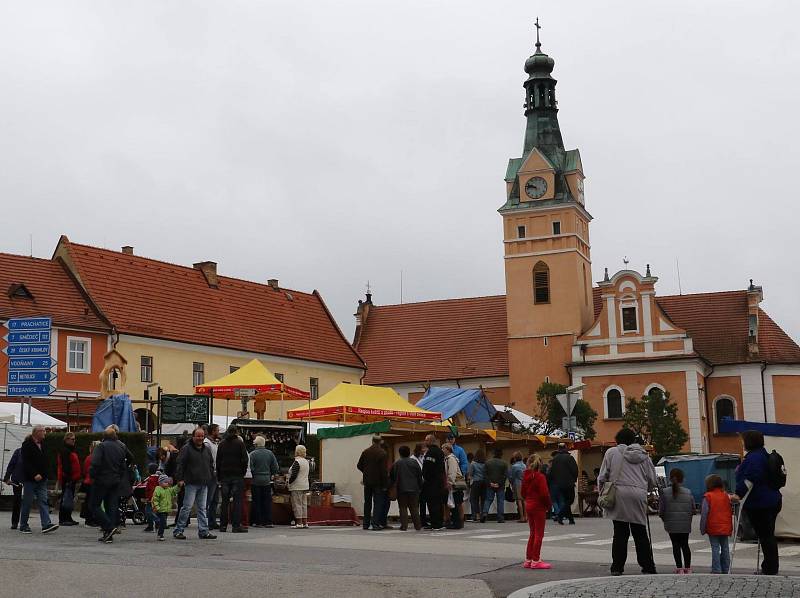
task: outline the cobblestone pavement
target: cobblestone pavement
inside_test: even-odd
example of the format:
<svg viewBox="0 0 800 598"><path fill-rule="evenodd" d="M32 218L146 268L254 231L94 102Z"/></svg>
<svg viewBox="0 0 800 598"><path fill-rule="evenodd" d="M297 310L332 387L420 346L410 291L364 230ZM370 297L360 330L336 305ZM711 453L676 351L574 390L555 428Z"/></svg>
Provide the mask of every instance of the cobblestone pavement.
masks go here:
<svg viewBox="0 0 800 598"><path fill-rule="evenodd" d="M674 598L690 596L717 596L759 598L800 598L800 578L790 577L744 575L657 575L649 576L589 578L550 582L527 587L511 594L508 598L607 598L611 597L626 598Z"/></svg>

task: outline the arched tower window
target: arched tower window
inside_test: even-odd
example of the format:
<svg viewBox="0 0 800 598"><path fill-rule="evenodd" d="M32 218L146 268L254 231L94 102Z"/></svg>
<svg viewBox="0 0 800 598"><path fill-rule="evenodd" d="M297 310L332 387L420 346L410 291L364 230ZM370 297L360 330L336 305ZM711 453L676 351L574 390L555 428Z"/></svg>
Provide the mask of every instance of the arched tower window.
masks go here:
<svg viewBox="0 0 800 598"><path fill-rule="evenodd" d="M736 405L734 400L728 396L720 396L714 400L714 411L715 433L720 433L721 425L723 418L728 418L735 419L736 415Z"/></svg>
<svg viewBox="0 0 800 598"><path fill-rule="evenodd" d="M609 387L605 393L605 419L622 419L624 414L624 399L622 391L619 387Z"/></svg>
<svg viewBox="0 0 800 598"><path fill-rule="evenodd" d="M535 266L533 270L534 304L545 304L550 303L550 283L549 268L544 262L540 261Z"/></svg>

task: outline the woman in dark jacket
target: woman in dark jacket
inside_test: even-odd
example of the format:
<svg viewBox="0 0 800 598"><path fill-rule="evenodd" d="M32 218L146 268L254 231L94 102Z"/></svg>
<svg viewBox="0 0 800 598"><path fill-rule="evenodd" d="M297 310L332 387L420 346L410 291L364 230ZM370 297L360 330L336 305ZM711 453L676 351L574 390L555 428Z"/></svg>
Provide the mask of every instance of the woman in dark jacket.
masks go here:
<svg viewBox="0 0 800 598"><path fill-rule="evenodd" d="M736 494L741 498L745 496L750 488L749 493L742 507L746 512L763 550L764 558L761 564L762 575L777 575L779 568L778 550L775 534L775 522L782 505L782 497L780 491L771 487L769 483L768 466L769 455L764 447L764 435L759 431L752 430L743 432L741 436L746 453L743 461L736 470Z"/></svg>

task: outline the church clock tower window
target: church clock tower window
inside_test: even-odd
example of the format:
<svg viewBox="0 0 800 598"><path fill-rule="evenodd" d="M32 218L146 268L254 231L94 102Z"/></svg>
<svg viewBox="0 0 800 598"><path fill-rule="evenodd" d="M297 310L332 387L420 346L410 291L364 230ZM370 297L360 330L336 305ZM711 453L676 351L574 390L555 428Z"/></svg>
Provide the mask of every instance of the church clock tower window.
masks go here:
<svg viewBox="0 0 800 598"><path fill-rule="evenodd" d="M550 303L550 275L548 266L543 262L539 261L535 266L533 272L534 294L534 304L546 304Z"/></svg>

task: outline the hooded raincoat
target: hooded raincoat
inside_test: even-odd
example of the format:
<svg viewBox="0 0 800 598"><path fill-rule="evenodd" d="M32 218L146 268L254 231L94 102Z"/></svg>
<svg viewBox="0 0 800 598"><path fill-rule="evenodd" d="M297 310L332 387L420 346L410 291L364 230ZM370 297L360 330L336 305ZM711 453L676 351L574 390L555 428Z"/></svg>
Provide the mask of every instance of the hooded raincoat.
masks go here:
<svg viewBox="0 0 800 598"><path fill-rule="evenodd" d="M643 525L647 524L647 494L649 489L656 486L657 480L653 463L646 451L638 443L629 445L619 445L608 450L604 457L598 479L600 485L610 480L616 482L616 499L614 508L604 510L604 517L613 520Z"/></svg>

